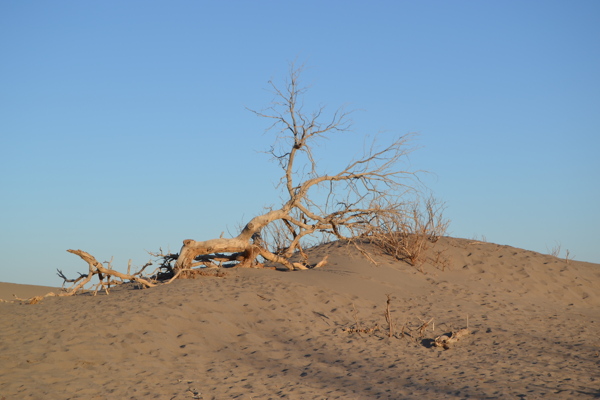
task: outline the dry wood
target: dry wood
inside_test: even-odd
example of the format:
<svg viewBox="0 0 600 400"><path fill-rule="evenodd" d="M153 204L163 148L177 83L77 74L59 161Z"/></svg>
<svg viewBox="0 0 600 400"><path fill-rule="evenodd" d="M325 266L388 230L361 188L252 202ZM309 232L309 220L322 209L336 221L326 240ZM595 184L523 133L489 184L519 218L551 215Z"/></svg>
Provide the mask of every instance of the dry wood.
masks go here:
<svg viewBox="0 0 600 400"><path fill-rule="evenodd" d="M391 339L394 333L394 323L391 316L390 306L391 300L391 296L390 294L386 294L387 299L386 304L385 318L388 325L388 335Z"/></svg>
<svg viewBox="0 0 600 400"><path fill-rule="evenodd" d="M78 256L83 260L87 262L89 267L88 274L81 274L79 278L72 280L67 279L59 269L59 275L65 279L65 282L72 282L73 284L70 288L66 289L66 293L61 295L73 295L84 288L86 284L90 282L96 274L99 278L100 282L96 287L94 294L101 288L108 290L111 284L116 285L124 282L125 280L137 282L145 287L153 287L157 284L141 277L137 274L128 274L122 273L111 268L106 268L91 255L83 250L67 250L67 251ZM111 278L120 278L119 282Z"/></svg>
<svg viewBox="0 0 600 400"><path fill-rule="evenodd" d="M424 337L424 333L427 327L433 322L434 318L431 318L430 320L422 323L418 330L419 330L419 339L421 339Z"/></svg>
<svg viewBox="0 0 600 400"><path fill-rule="evenodd" d="M457 331L453 331L453 332L438 336L434 340L434 345L438 347L443 347L444 349L448 349L470 333L469 328L464 328Z"/></svg>
<svg viewBox="0 0 600 400"><path fill-rule="evenodd" d="M41 296L35 296L31 298L27 298L27 299L20 298L13 294L13 296L15 300L6 300L0 299L0 302L5 302L12 303L16 301L21 302L23 302L29 304L36 304L42 301L44 298L49 297L61 296L63 294L59 294L52 292L50 292L45 295Z"/></svg>
<svg viewBox="0 0 600 400"><path fill-rule="evenodd" d="M270 106L263 111L249 110L256 115L273 123L268 130L275 133L275 144L268 152L283 171L280 183L282 203L252 218L235 237L203 240L185 239L178 254L163 254L162 249L158 254L160 267L153 279L141 278L141 272L131 274L129 263L126 275L104 267L90 255L80 250L69 250L89 263L89 272L74 280L69 280L59 271L65 282L74 283L69 290L72 294L84 288L95 275L99 280L95 290L109 290L112 285L128 280L150 287L155 285L154 279L171 281L178 278L195 276L192 270L210 267L232 266L257 268L277 264L288 270L300 270L323 267L327 262L325 258L313 265L309 264L304 248L317 238L351 239L367 236L391 252L399 252L413 264L418 262L428 242L436 239L445 228L437 203L421 201L422 186L416 172L402 167L411 151L411 134L395 137L388 145L380 146L375 142L364 150L362 156L353 159L333 173L321 171L314 154L319 141L350 130L352 112L340 107L328 115L324 106L308 113L303 110L303 97L307 90L299 81L304 67L297 68L291 64L288 81L279 86L269 81L274 98ZM297 254L302 261L291 261Z"/></svg>

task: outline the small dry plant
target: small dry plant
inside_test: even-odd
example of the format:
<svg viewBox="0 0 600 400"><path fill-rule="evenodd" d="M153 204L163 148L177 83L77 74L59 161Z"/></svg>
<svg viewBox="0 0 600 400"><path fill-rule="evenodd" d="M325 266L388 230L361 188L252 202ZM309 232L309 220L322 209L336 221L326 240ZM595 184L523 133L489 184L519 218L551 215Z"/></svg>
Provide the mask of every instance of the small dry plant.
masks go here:
<svg viewBox="0 0 600 400"><path fill-rule="evenodd" d="M391 308L392 296L386 293L386 305L384 315L388 327L387 334L389 338L395 337L401 339L407 336L417 343L420 343L427 347L433 346L436 347L441 347L446 350L451 348L458 342L470 334L468 314L466 328L463 328L439 335L432 339L425 339L426 333L429 327L433 333L435 330L434 318L424 319L419 318L420 322L416 327L411 328L405 323L402 327L399 335L395 334L396 327L391 314ZM381 328L376 324L372 327L363 327L358 318L358 314L354 302L352 305L353 317L355 324L351 327L342 330L347 333L355 333L361 336L361 334L369 334L381 331ZM410 331L406 333L406 328Z"/></svg>
<svg viewBox="0 0 600 400"><path fill-rule="evenodd" d="M422 323L418 329L419 336L418 339L422 339L428 326L433 323L432 328L432 330L435 330L434 318L432 318L427 321L421 320Z"/></svg>
<svg viewBox="0 0 600 400"><path fill-rule="evenodd" d="M353 310L353 318L355 322L355 323L354 327L348 328L343 329L344 332L349 333L356 333L360 335L362 333L369 334L380 330L379 326L376 324L372 327L362 327L358 318L358 314L355 306L353 302L352 306Z"/></svg>
<svg viewBox="0 0 600 400"><path fill-rule="evenodd" d="M367 227L368 231L363 234L386 253L399 260L405 260L410 264L418 267L422 272L422 265L425 261L426 250L445 233L450 222L443 217L443 205L431 197L424 202L415 201L407 205L401 206L377 216L377 220L372 223Z"/></svg>
<svg viewBox="0 0 600 400"><path fill-rule="evenodd" d="M434 254L434 257L432 257L432 262L434 266L435 266L443 272L446 268L451 269L450 264L450 260L447 256L443 254L447 249L443 250L436 250Z"/></svg>
<svg viewBox="0 0 600 400"><path fill-rule="evenodd" d="M471 244L488 243L486 236L482 234L483 235L474 235L472 239L473 241L472 243L468 243Z"/></svg>
<svg viewBox="0 0 600 400"><path fill-rule="evenodd" d="M561 244L557 242L551 249L547 249L550 255L554 257L559 257L561 252Z"/></svg>
<svg viewBox="0 0 600 400"><path fill-rule="evenodd" d="M562 247L560 243L557 242L552 248L553 249L547 249L550 255L557 258L560 258L560 255ZM565 251L565 255L564 259L567 264L569 264L572 259L573 261L573 257L568 249L566 250Z"/></svg>
<svg viewBox="0 0 600 400"><path fill-rule="evenodd" d="M391 294L386 294L386 304L384 313L384 317L388 328L387 331L387 336L390 338L395 337L403 338L407 336L417 341L423 339L426 329L433 323L434 317L426 321L422 320L420 325L416 329L417 334L406 332L407 328L410 332L415 331L406 325L406 321L400 329L399 335L396 334L396 325L392 317L391 308L392 297ZM354 321L354 325L349 328L344 328L343 331L347 333L356 333L360 335L361 333L368 334L374 333L382 330L378 324L376 324L371 327L366 327L360 322L354 302L352 305L352 314Z"/></svg>
<svg viewBox="0 0 600 400"><path fill-rule="evenodd" d="M572 259L573 261L573 256L571 256L570 251L567 249L565 252L565 261L568 265Z"/></svg>

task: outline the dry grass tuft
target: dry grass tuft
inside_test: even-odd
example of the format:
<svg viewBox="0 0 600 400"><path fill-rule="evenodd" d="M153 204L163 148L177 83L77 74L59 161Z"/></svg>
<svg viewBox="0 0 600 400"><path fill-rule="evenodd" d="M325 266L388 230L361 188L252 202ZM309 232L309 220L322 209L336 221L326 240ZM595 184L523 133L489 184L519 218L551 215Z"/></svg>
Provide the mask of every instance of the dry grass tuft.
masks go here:
<svg viewBox="0 0 600 400"><path fill-rule="evenodd" d="M377 216L377 220L368 225L361 236L367 238L386 253L399 260L403 260L414 266L418 267L421 273L423 264L426 260L426 250L442 236L446 233L450 221L443 218L443 205L438 202L434 198L430 198L423 203L412 203L407 206L401 207ZM441 253L437 256L441 260Z"/></svg>
<svg viewBox="0 0 600 400"><path fill-rule="evenodd" d="M399 334L395 333L396 327L391 314L391 306L392 296L386 293L386 305L384 314L385 320L388 326L386 337L401 339L407 337L416 343L428 348L433 347L441 347L446 350L451 348L458 342L470 334L468 316L467 317L467 327L463 328L431 338L426 338L426 332L431 326L431 332L435 332L435 327L434 318L426 319L419 318L420 323L412 328L405 322L401 328ZM353 302L352 307L352 313L355 324L342 330L346 333L355 333L361 336L361 334L374 334L382 330L378 324L375 324L371 327L364 327L358 319L356 307ZM382 338L381 334L376 334L377 337Z"/></svg>

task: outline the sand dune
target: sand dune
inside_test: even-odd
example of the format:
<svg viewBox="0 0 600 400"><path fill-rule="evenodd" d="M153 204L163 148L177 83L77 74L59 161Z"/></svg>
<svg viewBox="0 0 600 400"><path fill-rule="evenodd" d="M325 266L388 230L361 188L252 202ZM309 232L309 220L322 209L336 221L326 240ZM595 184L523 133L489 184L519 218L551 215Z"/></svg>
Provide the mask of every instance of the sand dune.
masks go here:
<svg viewBox="0 0 600 400"><path fill-rule="evenodd" d="M96 297L87 294L63 298L47 298L38 304L0 303L0 399L467 399L539 399L600 399L600 265L566 260L511 247L444 237L435 246L421 272L407 264L376 253L377 265L371 264L350 245L335 242L312 248L309 255L316 261L328 254L331 263L319 270L284 272L262 269L230 269L224 278L205 277L142 290L128 284ZM433 337L468 326L471 334L448 350L431 346ZM387 294L391 295L391 315L396 327L390 339L385 316ZM347 330L380 327L372 333L352 333ZM422 333L418 330L426 321L432 321ZM29 295L45 294L47 287L37 292Z"/></svg>

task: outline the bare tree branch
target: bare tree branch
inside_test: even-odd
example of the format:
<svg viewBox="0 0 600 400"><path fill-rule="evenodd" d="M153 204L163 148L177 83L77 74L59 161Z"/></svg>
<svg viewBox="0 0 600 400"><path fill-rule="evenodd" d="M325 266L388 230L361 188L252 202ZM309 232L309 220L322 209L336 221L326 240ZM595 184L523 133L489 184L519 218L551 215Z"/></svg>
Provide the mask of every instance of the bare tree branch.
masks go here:
<svg viewBox="0 0 600 400"><path fill-rule="evenodd" d="M342 239L374 231L365 227L382 221L382 216L393 214L404 215L404 203L413 203L421 190L416 171L411 171L400 167L412 149L408 144L414 135L400 136L386 146L376 148L375 143L365 151L363 157L352 161L336 174L319 174L319 166L313 155L313 149L319 139L327 138L336 133L349 131L352 124L350 119L351 111L340 108L327 119L325 107L321 106L311 113L304 113L302 97L308 90L299 83L304 66L297 68L292 64L287 82L281 87L269 81L275 99L265 111L250 110L255 115L273 121L268 130L275 131L276 142L269 152L284 171L285 198L281 208L272 210L251 220L237 237L229 239L213 239L205 242L185 241L174 269L189 268L194 259L216 258L217 252L234 252L245 256L257 254L266 259L283 265L290 269L300 268L288 260L296 253L302 254L302 243L305 238L318 234L330 235ZM274 252L268 250L269 243L253 243L250 239L263 229L270 232L269 238L276 242L270 244ZM314 201L324 189L327 193L324 201ZM391 198L402 198L403 202L390 201ZM304 161L300 161L299 155L304 155Z"/></svg>

